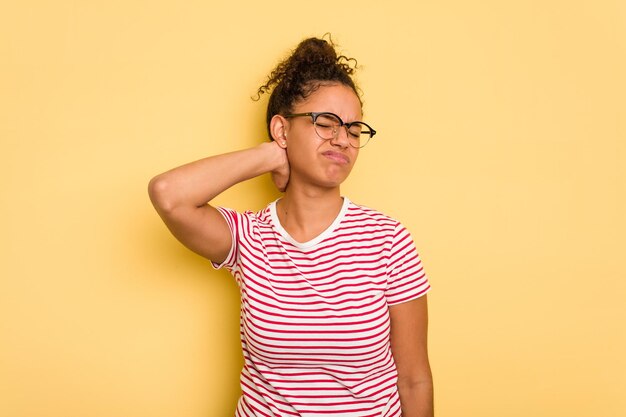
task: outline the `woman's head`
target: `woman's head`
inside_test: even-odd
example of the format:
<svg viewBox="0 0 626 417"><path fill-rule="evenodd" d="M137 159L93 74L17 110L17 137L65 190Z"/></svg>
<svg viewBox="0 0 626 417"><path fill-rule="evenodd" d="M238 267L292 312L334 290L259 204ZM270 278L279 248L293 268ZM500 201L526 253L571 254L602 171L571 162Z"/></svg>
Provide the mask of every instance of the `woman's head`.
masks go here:
<svg viewBox="0 0 626 417"><path fill-rule="evenodd" d="M267 125L270 138L286 150L290 168L289 188L306 184L326 188L337 188L348 176L358 156L359 150L376 132L361 121L362 113L362 103L356 86L351 77L356 65L356 60L337 55L331 42L315 38L310 38L301 42L293 53L273 70L266 84L259 89L259 94L272 90L267 109Z"/></svg>
<svg viewBox="0 0 626 417"><path fill-rule="evenodd" d="M296 103L306 99L321 86L326 85L341 84L349 87L360 101L357 87L351 77L355 70L356 60L337 54L333 42L318 38L309 38L302 41L288 58L279 63L271 73L267 82L259 88L258 95L272 91L268 103L266 118L268 132L270 139L274 139L270 127L272 118L277 114L284 115L292 113ZM354 63L354 67L349 64Z"/></svg>
<svg viewBox="0 0 626 417"><path fill-rule="evenodd" d="M361 103L352 88L340 83L335 82L321 85L305 99L296 102L293 107L294 113L285 115L274 115L271 124L271 131L279 146L286 150L290 168L290 185L307 184L324 188L336 188L348 177L357 159L359 152L359 138L354 137L352 126L348 129L346 125L361 119ZM333 125L332 118L337 117L338 122ZM344 121L348 121L343 125L339 125Z"/></svg>

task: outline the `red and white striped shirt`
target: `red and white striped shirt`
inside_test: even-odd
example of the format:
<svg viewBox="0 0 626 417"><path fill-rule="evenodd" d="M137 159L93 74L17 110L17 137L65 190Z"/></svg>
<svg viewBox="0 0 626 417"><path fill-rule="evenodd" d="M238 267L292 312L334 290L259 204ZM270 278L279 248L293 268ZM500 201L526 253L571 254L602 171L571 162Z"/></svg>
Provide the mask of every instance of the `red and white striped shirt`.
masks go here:
<svg viewBox="0 0 626 417"><path fill-rule="evenodd" d="M236 417L302 416L399 417L401 413L397 385L397 372L390 348L390 323L388 306L414 299L426 293L430 287L410 234L400 223L374 210L354 204L344 197L344 203L338 216L328 229L312 240L304 243L297 242L284 230L278 219L275 201L259 212L238 213L230 209L218 208L229 224L234 243L225 261L215 268L225 267L231 272L240 287L241 299L241 314L240 325L244 362L241 378L242 395L238 401Z"/></svg>

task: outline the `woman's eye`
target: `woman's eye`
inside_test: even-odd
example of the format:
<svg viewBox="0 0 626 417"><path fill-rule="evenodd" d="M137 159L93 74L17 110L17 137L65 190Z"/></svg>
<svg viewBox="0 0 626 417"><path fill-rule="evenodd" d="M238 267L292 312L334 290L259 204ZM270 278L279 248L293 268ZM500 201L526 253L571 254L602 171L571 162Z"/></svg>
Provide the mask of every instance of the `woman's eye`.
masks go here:
<svg viewBox="0 0 626 417"><path fill-rule="evenodd" d="M327 128L338 128L340 125L340 121L330 115L321 115L317 118L316 122L320 127Z"/></svg>
<svg viewBox="0 0 626 417"><path fill-rule="evenodd" d="M359 124L353 124L355 125L351 125L349 129L348 128L349 133L352 138L360 138L362 131L362 126Z"/></svg>

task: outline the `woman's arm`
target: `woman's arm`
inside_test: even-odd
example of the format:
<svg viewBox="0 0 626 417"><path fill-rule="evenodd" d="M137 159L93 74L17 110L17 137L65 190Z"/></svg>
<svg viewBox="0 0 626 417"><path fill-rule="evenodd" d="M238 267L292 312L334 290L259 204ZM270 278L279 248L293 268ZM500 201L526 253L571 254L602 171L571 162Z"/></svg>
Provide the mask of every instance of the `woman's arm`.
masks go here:
<svg viewBox="0 0 626 417"><path fill-rule="evenodd" d="M284 189L288 181L289 169L285 150L275 142L268 142L250 149L214 156L184 165L154 177L149 183L149 195L154 206L168 228L177 239L191 250L217 263L221 263L229 253L232 243L231 235L226 221L216 208L206 204L225 190L238 183L271 171L277 187Z"/></svg>
<svg viewBox="0 0 626 417"><path fill-rule="evenodd" d="M391 322L391 348L398 372L398 387L402 411L402 417L433 417L433 384L427 350L427 335L428 319L426 294L416 299L389 307Z"/></svg>

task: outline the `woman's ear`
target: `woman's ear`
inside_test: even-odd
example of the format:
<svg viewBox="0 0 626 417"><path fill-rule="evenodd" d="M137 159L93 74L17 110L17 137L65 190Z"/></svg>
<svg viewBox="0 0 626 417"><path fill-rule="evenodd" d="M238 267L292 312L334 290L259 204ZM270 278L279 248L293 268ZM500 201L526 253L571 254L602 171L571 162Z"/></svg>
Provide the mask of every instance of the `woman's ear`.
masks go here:
<svg viewBox="0 0 626 417"><path fill-rule="evenodd" d="M287 148L287 135L288 121L282 116L277 114L273 116L270 122L270 130L273 140L276 141L281 148Z"/></svg>

